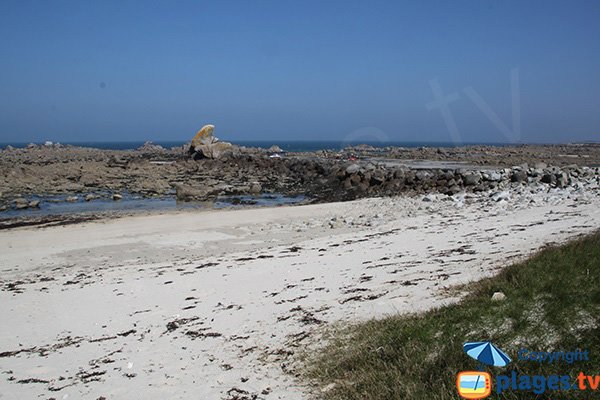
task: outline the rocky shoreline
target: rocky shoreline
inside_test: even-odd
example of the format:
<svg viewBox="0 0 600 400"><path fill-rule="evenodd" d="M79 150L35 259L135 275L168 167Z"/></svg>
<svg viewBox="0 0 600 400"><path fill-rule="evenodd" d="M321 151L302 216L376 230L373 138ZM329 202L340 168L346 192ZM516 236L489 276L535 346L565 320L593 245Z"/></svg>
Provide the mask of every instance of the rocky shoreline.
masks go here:
<svg viewBox="0 0 600 400"><path fill-rule="evenodd" d="M59 201L81 202L102 199L120 200L125 192L146 198L174 197L179 201L212 201L220 196L270 194L305 195L313 202L344 201L367 197L436 193L459 195L464 192L489 192L492 198L501 199L506 190L538 186L546 190L569 187L578 190L597 190L600 179L600 145L571 145L471 146L451 148L375 148L368 146L349 147L344 150L281 154L276 146L271 150L233 146L217 158L190 157L189 146L167 149L148 143L136 150L106 150L50 144L31 145L26 148L8 148L0 151L0 220L4 210L34 209L43 205L43 196L59 196Z"/></svg>

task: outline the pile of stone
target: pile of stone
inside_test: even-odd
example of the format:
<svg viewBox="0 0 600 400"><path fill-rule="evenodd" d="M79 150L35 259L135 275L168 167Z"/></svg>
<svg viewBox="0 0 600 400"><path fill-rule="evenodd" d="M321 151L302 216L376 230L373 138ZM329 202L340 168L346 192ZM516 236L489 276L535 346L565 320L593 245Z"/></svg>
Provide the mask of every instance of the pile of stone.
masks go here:
<svg viewBox="0 0 600 400"><path fill-rule="evenodd" d="M337 171L337 178L342 184L344 189L357 193L359 198L361 193L370 194L389 195L404 191L421 192L437 192L452 195L465 191L478 192L497 189L502 189L512 185L545 184L551 188L565 188L576 183L597 185L600 179L600 168L581 167L574 165L561 168L540 163L530 167L526 164L510 168L496 169L467 170L463 169L437 169L417 170L405 168L386 168L369 163L365 165L351 164L342 171Z"/></svg>
<svg viewBox="0 0 600 400"><path fill-rule="evenodd" d="M150 141L146 141L143 145L136 149L136 151L144 153L162 153L168 150L165 148Z"/></svg>

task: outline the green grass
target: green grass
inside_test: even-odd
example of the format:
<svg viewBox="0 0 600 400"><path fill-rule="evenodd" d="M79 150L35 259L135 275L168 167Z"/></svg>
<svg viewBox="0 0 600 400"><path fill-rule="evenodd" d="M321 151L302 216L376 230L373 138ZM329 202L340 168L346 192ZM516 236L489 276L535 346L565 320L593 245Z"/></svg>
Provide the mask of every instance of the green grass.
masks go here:
<svg viewBox="0 0 600 400"><path fill-rule="evenodd" d="M518 374L541 375L569 375L575 378L581 370L589 375L600 374L600 232L559 247L546 248L528 260L506 268L499 275L469 286L471 292L461 302L422 314L397 316L367 322L339 329L332 333L327 345L318 355L308 357L305 378L316 387L317 396L324 399L363 400L406 399L458 399L455 382L458 371L477 369L478 363L463 353L462 346L465 341L489 340L509 354L514 361L505 368L486 367L491 374L509 374L515 370ZM546 364L517 360L517 351L522 348L540 351L590 349L590 362ZM508 390L499 395L493 391L489 399L569 399L600 398L600 389L596 391L549 391L538 396L531 392ZM491 295L497 291L505 292L507 300L492 302Z"/></svg>

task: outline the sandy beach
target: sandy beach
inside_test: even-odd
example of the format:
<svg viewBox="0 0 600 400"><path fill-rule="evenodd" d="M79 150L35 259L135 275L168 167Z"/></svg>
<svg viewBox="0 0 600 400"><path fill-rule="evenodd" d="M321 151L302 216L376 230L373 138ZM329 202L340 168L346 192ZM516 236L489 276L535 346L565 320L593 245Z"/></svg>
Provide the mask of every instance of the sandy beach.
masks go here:
<svg viewBox="0 0 600 400"><path fill-rule="evenodd" d="M486 193L457 196L436 195L363 199L350 202L287 207L172 213L131 217L56 227L11 229L0 232L0 260L1 270L0 315L4 327L0 334L0 398L111 399L126 398L169 399L305 399L309 390L294 378L299 367L297 355L318 345L323 332L337 322L351 322L390 314L420 311L458 299L461 293L452 287L489 276L508 264L526 256L547 244L560 242L600 228L600 198L595 190L514 190L494 199Z"/></svg>

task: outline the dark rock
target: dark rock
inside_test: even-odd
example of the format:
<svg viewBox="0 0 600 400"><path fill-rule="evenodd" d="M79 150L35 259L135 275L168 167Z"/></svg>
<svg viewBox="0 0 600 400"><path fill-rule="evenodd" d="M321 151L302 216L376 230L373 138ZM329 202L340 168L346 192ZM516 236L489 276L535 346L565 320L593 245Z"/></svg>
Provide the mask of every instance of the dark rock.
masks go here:
<svg viewBox="0 0 600 400"><path fill-rule="evenodd" d="M361 170L360 165L356 164L352 164L346 168L346 174L348 174L350 175L358 173Z"/></svg>
<svg viewBox="0 0 600 400"><path fill-rule="evenodd" d="M376 170L372 172L370 180L370 184L373 185L381 185L385 180L385 173L381 170Z"/></svg>
<svg viewBox="0 0 600 400"><path fill-rule="evenodd" d="M353 186L361 182L361 176L358 174L352 174L350 177L351 183L352 181Z"/></svg>
<svg viewBox="0 0 600 400"><path fill-rule="evenodd" d="M560 172L562 173L556 175L556 183L557 187L562 188L567 187L570 182L570 180L568 174L564 172Z"/></svg>
<svg viewBox="0 0 600 400"><path fill-rule="evenodd" d="M420 170L415 173L416 180L423 181L429 180L430 176L431 178L431 173L427 171L423 170Z"/></svg>
<svg viewBox="0 0 600 400"><path fill-rule="evenodd" d="M554 174L548 173L546 173L542 175L541 180L542 183L551 184L555 184L556 182L556 177Z"/></svg>
<svg viewBox="0 0 600 400"><path fill-rule="evenodd" d="M527 180L528 176L526 171L522 170L514 170L511 176L511 182L527 182Z"/></svg>
<svg viewBox="0 0 600 400"><path fill-rule="evenodd" d="M477 172L470 172L463 175L463 181L465 185L470 186L478 185L481 180L481 174Z"/></svg>
<svg viewBox="0 0 600 400"><path fill-rule="evenodd" d="M461 192L461 188L459 186L455 185L449 187L445 194L449 195L453 195L457 194Z"/></svg>

